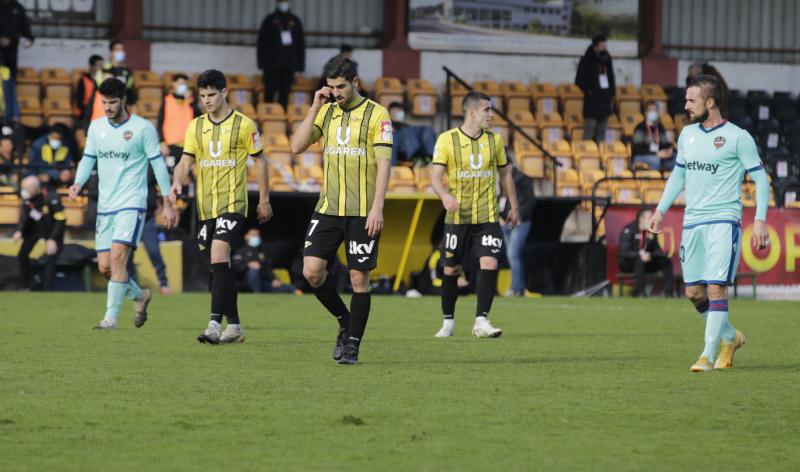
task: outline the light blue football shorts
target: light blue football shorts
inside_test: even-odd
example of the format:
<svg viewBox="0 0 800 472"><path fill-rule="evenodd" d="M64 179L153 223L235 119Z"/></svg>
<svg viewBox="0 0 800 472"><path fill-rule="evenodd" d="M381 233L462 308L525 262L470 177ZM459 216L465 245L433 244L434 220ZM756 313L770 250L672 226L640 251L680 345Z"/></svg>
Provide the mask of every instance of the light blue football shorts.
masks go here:
<svg viewBox="0 0 800 472"><path fill-rule="evenodd" d="M98 213L96 223L96 234L95 247L97 252L103 252L110 251L112 243L119 243L136 248L141 240L145 214L145 210L136 208L129 208L106 213Z"/></svg>
<svg viewBox="0 0 800 472"><path fill-rule="evenodd" d="M741 248L741 224L737 221L718 220L683 226L680 254L684 282L686 286L711 284L728 286L732 285L739 263Z"/></svg>

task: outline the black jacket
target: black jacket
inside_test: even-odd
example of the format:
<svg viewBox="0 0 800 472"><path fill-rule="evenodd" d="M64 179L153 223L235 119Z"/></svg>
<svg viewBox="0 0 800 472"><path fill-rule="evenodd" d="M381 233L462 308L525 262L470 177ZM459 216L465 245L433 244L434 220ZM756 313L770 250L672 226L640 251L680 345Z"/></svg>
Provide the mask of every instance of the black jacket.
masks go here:
<svg viewBox="0 0 800 472"><path fill-rule="evenodd" d="M647 127L647 122L643 121L635 127L631 140L632 150L632 156L654 154L650 149L650 142L651 136L654 142L658 134L658 140L659 150L669 149L672 145L663 126L659 121L657 124L657 132L652 131L648 134Z"/></svg>
<svg viewBox="0 0 800 472"><path fill-rule="evenodd" d="M513 167L512 173L519 209L519 216L520 222L530 221L535 201L533 183L532 179L527 176ZM511 206L506 204L501 211L501 217L506 218Z"/></svg>
<svg viewBox="0 0 800 472"><path fill-rule="evenodd" d="M643 233L638 230L638 222L634 221L623 228L620 236L618 256L617 257L618 263L634 260L639 258L639 251L642 247L646 252L650 252L653 258L665 255L656 237L649 238L642 244Z"/></svg>
<svg viewBox="0 0 800 472"><path fill-rule="evenodd" d="M281 69L289 69L299 73L305 70L305 45L301 20L291 12L284 13L277 10L264 18L260 28L257 43L257 67L262 70ZM284 46L281 40L281 31L290 31L292 38L292 45Z"/></svg>
<svg viewBox="0 0 800 472"><path fill-rule="evenodd" d="M33 41L33 37L28 19L24 7L18 2L13 0L5 3L0 2L0 37L5 37L10 39L10 44L4 47L0 47L0 53L4 57L5 63L11 70L12 76L16 76L17 65L18 47L20 38L26 38Z"/></svg>
<svg viewBox="0 0 800 472"><path fill-rule="evenodd" d="M52 239L59 242L63 240L66 222L64 211L60 196L56 191L45 187L40 194L30 199L24 200L21 205L19 222L17 228L26 238L38 231L40 236L46 239Z"/></svg>
<svg viewBox="0 0 800 472"><path fill-rule="evenodd" d="M606 54L600 59L595 52L591 45L579 62L575 79L575 83L584 93L583 113L585 118L603 119L613 114L613 98L615 94L615 79L612 60L610 55ZM599 77L601 73L607 73L609 86L606 90L600 87Z"/></svg>

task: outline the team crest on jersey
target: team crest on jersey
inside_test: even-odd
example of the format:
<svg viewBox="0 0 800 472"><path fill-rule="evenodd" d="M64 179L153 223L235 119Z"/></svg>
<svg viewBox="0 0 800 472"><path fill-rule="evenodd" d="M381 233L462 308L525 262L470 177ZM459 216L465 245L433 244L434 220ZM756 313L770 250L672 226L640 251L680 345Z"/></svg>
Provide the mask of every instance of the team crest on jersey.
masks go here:
<svg viewBox="0 0 800 472"><path fill-rule="evenodd" d="M382 141L392 141L392 136L393 130L391 121L380 121L380 133Z"/></svg>
<svg viewBox="0 0 800 472"><path fill-rule="evenodd" d="M721 136L719 136L714 139L714 146L718 149L722 147L726 142L725 138Z"/></svg>
<svg viewBox="0 0 800 472"><path fill-rule="evenodd" d="M127 141L129 141L133 136L133 135L132 131L128 130L123 133L123 138Z"/></svg>
<svg viewBox="0 0 800 472"><path fill-rule="evenodd" d="M258 131L254 131L251 135L251 139L252 143L254 149L257 149L261 147L261 140L260 135Z"/></svg>

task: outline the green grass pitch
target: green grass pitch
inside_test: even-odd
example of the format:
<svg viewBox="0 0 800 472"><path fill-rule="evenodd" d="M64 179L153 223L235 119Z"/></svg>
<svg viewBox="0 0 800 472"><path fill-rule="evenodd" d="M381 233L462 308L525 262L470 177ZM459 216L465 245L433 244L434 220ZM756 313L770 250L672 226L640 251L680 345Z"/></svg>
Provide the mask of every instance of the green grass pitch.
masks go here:
<svg viewBox="0 0 800 472"><path fill-rule="evenodd" d="M732 301L732 322L747 334L748 343L737 355L734 369L699 375L687 371L702 348L703 324L686 300L580 299L496 299L492 319L505 333L501 339L479 340L470 337L474 297L459 299L456 332L452 339L433 339L440 323L438 298L375 297L359 366L338 366L329 358L337 326L312 297L242 295L239 299L247 341L239 346L200 346L194 339L206 325L209 296L198 294L155 298L149 323L139 331L132 326L132 307L127 301L116 332L92 332L104 308L104 294L3 293L0 309L0 470L188 470L228 468L232 470L727 470L800 470L800 349L800 303Z"/></svg>

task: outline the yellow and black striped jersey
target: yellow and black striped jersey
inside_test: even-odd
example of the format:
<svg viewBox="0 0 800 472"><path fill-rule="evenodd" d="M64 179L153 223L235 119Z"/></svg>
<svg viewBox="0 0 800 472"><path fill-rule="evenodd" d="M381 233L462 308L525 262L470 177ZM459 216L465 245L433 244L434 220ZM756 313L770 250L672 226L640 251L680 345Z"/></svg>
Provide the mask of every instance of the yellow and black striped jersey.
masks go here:
<svg viewBox="0 0 800 472"><path fill-rule="evenodd" d="M225 213L238 213L247 217L247 156L258 156L262 151L261 137L253 120L236 111L232 111L228 116L219 123L215 123L208 114L195 118L188 127L184 141L184 153L194 157L198 168L196 196L199 219L202 221L213 218Z"/></svg>
<svg viewBox="0 0 800 472"><path fill-rule="evenodd" d="M366 217L371 208L375 193L378 158L390 159L393 139L391 121L387 110L379 104L364 97L358 104L349 109L345 109L334 103L326 103L320 110L315 118L312 142L322 138L324 160L323 165L324 180L319 201L315 210L323 214L337 216L359 216Z"/></svg>
<svg viewBox="0 0 800 472"><path fill-rule="evenodd" d="M496 185L498 168L507 165L504 147L501 137L492 131L484 130L478 138L471 138L458 128L454 128L443 133L438 137L434 151L433 164L447 166L448 183L449 191L459 203L459 211L455 213L447 212L445 224L473 224L498 222L497 194Z"/></svg>

